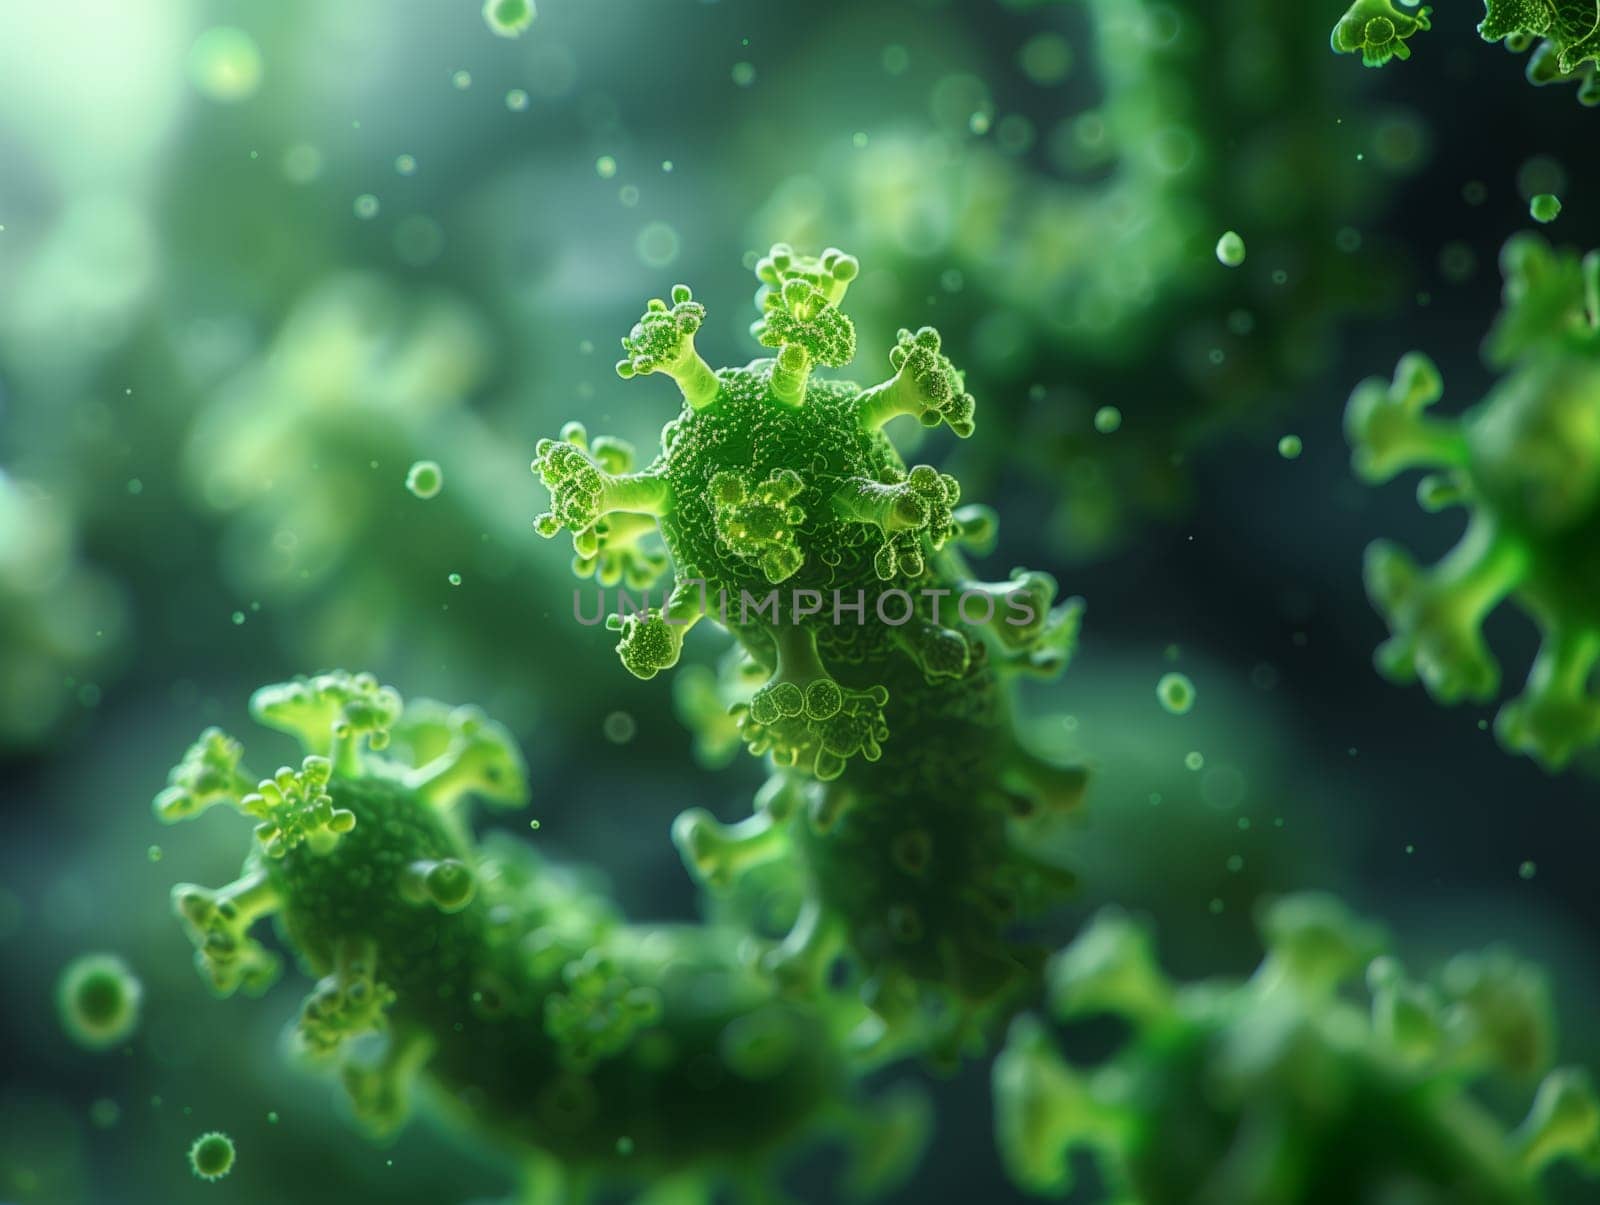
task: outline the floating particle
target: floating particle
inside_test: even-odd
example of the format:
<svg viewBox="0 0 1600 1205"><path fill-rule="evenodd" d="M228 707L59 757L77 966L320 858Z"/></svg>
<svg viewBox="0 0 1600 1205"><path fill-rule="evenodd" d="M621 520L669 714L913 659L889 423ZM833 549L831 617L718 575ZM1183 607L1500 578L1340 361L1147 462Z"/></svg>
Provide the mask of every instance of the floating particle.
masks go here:
<svg viewBox="0 0 1600 1205"><path fill-rule="evenodd" d="M1294 434L1285 434L1278 442L1277 448L1279 453L1284 459L1291 460L1297 459L1303 452L1303 443L1300 437Z"/></svg>
<svg viewBox="0 0 1600 1205"><path fill-rule="evenodd" d="M1533 219L1541 223L1549 223L1555 221L1562 211L1562 203L1556 195L1549 193L1541 193L1532 197L1530 203L1530 214Z"/></svg>
<svg viewBox="0 0 1600 1205"><path fill-rule="evenodd" d="M434 460L419 460L411 465L405 481L406 487L412 494L420 499L432 499L441 492L443 484L442 467Z"/></svg>
<svg viewBox="0 0 1600 1205"><path fill-rule="evenodd" d="M1156 689L1157 696L1165 710L1174 715L1184 715L1191 710L1196 698L1196 690L1192 681L1188 676L1177 672L1168 672L1159 679Z"/></svg>
<svg viewBox="0 0 1600 1205"><path fill-rule="evenodd" d="M609 714L603 722L603 732L607 740L614 744L621 745L629 743L637 733L637 722L629 712L617 711Z"/></svg>
<svg viewBox="0 0 1600 1205"><path fill-rule="evenodd" d="M1246 257L1246 247L1243 239L1238 233L1230 230L1224 233L1219 239L1216 245L1216 255L1219 262L1228 267L1233 268L1242 265Z"/></svg>
<svg viewBox="0 0 1600 1205"><path fill-rule="evenodd" d="M1095 428L1100 434L1111 434L1118 430L1122 423L1122 414L1116 406L1103 406L1097 410L1093 420Z"/></svg>
<svg viewBox="0 0 1600 1205"><path fill-rule="evenodd" d="M198 1137L188 1150L188 1159L195 1176L207 1181L217 1181L230 1174L237 1154L232 1139L226 1134L219 1131L212 1131Z"/></svg>
<svg viewBox="0 0 1600 1205"><path fill-rule="evenodd" d="M80 1046L92 1050L103 1050L121 1042L135 1030L139 1020L142 986L127 964L114 954L85 954L73 960L64 970L57 986L57 1004L62 1024L70 1037Z"/></svg>
<svg viewBox="0 0 1600 1205"><path fill-rule="evenodd" d="M536 16L535 0L484 0L483 17L491 32L500 37L509 38L518 37L530 27Z"/></svg>

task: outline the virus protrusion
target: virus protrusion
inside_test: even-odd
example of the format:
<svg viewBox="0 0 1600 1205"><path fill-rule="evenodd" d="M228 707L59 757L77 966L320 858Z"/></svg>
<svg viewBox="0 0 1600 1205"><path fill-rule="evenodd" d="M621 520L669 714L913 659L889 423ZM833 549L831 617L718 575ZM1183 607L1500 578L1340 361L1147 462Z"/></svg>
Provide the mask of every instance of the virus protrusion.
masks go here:
<svg viewBox="0 0 1600 1205"><path fill-rule="evenodd" d="M863 429L878 430L894 417L904 414L914 416L923 426L934 427L944 422L960 438L970 437L974 430L975 399L965 390L965 377L941 351L941 339L936 329L926 325L915 332L903 328L898 332L896 345L889 354L895 377L860 394L858 408Z"/></svg>
<svg viewBox="0 0 1600 1205"><path fill-rule="evenodd" d="M1042 1019L1018 1016L993 1071L998 1145L1012 1178L1027 1191L1062 1196L1074 1187L1074 1154L1092 1155L1104 1185L1102 1198L1165 1205L1254 1200L1303 1205L1324 1199L1328 1175L1337 1174L1341 1199L1475 1200L1503 1205L1540 1199L1535 1180L1542 1168L1563 1157L1600 1171L1600 1104L1582 1071L1548 1068L1542 975L1500 951L1454 960L1434 982L1412 982L1394 957L1382 953L1384 934L1325 895L1280 898L1261 912L1266 958L1250 978L1173 985L1159 969L1147 930L1116 910L1104 912L1049 964L1050 1010L1061 1020L1113 1013L1131 1026L1123 1051L1091 1070L1076 1069L1059 1055ZM1499 1124L1469 1089L1488 1077L1514 1084L1543 1073L1530 1114L1518 1129ZM1365 968L1370 1004L1365 1008L1350 998L1349 984Z"/></svg>
<svg viewBox="0 0 1600 1205"><path fill-rule="evenodd" d="M1431 7L1425 6L1408 13L1396 8L1392 0L1356 0L1334 28L1330 40L1335 53L1361 53L1364 66L1381 67L1394 57L1404 61L1412 55L1407 40L1417 33L1431 29Z"/></svg>
<svg viewBox="0 0 1600 1205"><path fill-rule="evenodd" d="M621 342L626 356L615 365L621 379L658 372L670 376L679 387L686 403L696 410L714 401L719 386L714 373L694 348L694 336L705 320L705 307L692 299L692 293L688 286L679 284L671 290L671 305L659 298L650 299L643 315Z"/></svg>

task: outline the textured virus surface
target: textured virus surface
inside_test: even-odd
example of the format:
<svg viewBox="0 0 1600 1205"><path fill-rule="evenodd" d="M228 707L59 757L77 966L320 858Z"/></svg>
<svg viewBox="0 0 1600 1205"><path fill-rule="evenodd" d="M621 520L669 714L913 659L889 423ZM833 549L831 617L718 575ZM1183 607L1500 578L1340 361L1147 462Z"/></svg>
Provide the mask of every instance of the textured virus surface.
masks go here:
<svg viewBox="0 0 1600 1205"><path fill-rule="evenodd" d="M1031 984L1038 957L1004 936L1019 915L1056 897L1069 876L1027 855L1027 831L1077 803L1084 774L1034 758L1015 739L1006 681L1060 670L1074 644L1081 603L1057 602L1054 579L1018 569L1006 582L976 581L960 551L992 544L997 520L984 506L962 505L959 483L928 464L906 466L883 431L898 416L965 437L973 431L974 400L933 329L901 330L887 357L892 376L870 388L813 375L814 366L842 367L855 353L854 326L838 307L858 263L836 249L811 258L778 244L758 265L760 314L752 333L776 356L714 371L694 349L705 310L684 285L650 304L626 337L619 375L667 374L680 386L683 408L664 428L659 455L641 472L621 472L632 452L571 424L560 439L541 441L534 467L552 493L552 510L536 521L542 535L571 530L580 574L631 575L639 586L665 567L649 544L658 530L675 572L664 602L645 611L624 602L614 619L623 665L644 679L676 664L688 628L710 615L738 640L740 663L723 677L737 736L774 771L752 818L727 827L697 808L679 817L673 833L690 871L704 884L720 889L762 864L793 857L805 868L805 899L791 930L764 963L793 987L819 991L842 954L895 1038L922 1040L918 1018L939 1005L944 1038L957 1043L998 1003ZM711 724L707 740L723 741L726 723L699 699L692 710Z"/></svg>
<svg viewBox="0 0 1600 1205"><path fill-rule="evenodd" d="M1410 12L1396 7L1392 0L1356 0L1334 28L1330 40L1334 52L1347 54L1360 53L1365 66L1380 67L1393 58L1408 59L1412 53L1407 42L1415 33L1431 29L1431 7L1422 7Z"/></svg>
<svg viewBox="0 0 1600 1205"><path fill-rule="evenodd" d="M1356 472L1368 482L1384 482L1408 468L1433 469L1418 487L1419 502L1431 511L1459 504L1470 512L1462 539L1438 565L1422 570L1404 550L1385 540L1368 547L1365 573L1368 592L1394 633L1375 658L1382 673L1401 683L1418 678L1441 703L1491 700L1500 688L1500 670L1481 633L1484 619L1510 597L1538 624L1544 637L1524 690L1500 709L1495 729L1503 745L1555 769L1600 739L1600 698L1593 681L1600 654L1600 583L1595 552L1600 536L1600 255L1556 250L1534 235L1519 235L1503 249L1504 306L1486 345L1488 360L1505 374L1484 401L1456 419L1437 419L1427 412L1443 392L1440 376L1427 357L1414 353L1402 359L1392 382L1369 379L1354 391L1344 418Z"/></svg>
<svg viewBox="0 0 1600 1205"><path fill-rule="evenodd" d="M1384 950L1383 934L1325 895L1283 897L1261 911L1265 958L1250 979L1174 984L1160 970L1149 933L1118 910L1104 912L1048 965L1049 1006L1060 1021L1114 1014L1130 1027L1125 1047L1098 1067L1080 1070L1062 1058L1041 1019L1019 1016L994 1067L997 1137L1006 1166L1019 1185L1035 1193L1064 1196L1074 1187L1074 1152L1092 1154L1106 1199L1154 1205L1307 1205L1403 1201L1410 1205L1508 1205L1540 1202L1539 1172L1564 1156L1600 1171L1600 1105L1585 1072L1550 1067L1554 1025L1540 971L1499 949L1455 957L1430 981L1415 980ZM1532 1106L1521 1126L1509 1129L1477 1095L1479 1086L1530 1088ZM1349 987L1365 972L1364 1001Z"/></svg>
<svg viewBox="0 0 1600 1205"><path fill-rule="evenodd" d="M406 1120L416 1084L428 1087L447 1115L517 1151L528 1164L527 1202L579 1202L591 1180L636 1179L671 1185L691 1202L721 1179L755 1185L778 1152L806 1134L845 1132L860 1149L854 1179L867 1191L904 1170L921 1147L921 1098L894 1097L866 1112L853 1108L834 1026L859 1024L841 1005L826 1016L778 998L768 979L740 962L737 933L702 928L630 926L579 880L508 838L479 849L462 815L469 795L499 807L523 804L527 790L520 756L502 728L473 708L403 700L369 676L332 673L261 689L250 702L256 720L300 739L305 759L263 779L243 768L241 744L214 729L202 734L153 803L158 818L174 822L224 803L256 821L253 847L238 880L216 891L184 883L173 889L173 906L195 946L200 974L220 994L263 991L278 973L278 960L249 931L268 914L316 984L301 1007L294 1040L309 1059L335 1064L357 1118L376 1135L392 1132Z"/></svg>
<svg viewBox="0 0 1600 1205"><path fill-rule="evenodd" d="M57 1005L63 1027L75 1042L87 1049L100 1050L115 1046L131 1035L139 1023L142 988L138 979L122 959L110 954L87 954L74 959L63 971L57 987Z"/></svg>
<svg viewBox="0 0 1600 1205"><path fill-rule="evenodd" d="M1590 106L1600 104L1600 77L1596 76L1600 58L1600 9L1590 0L1485 0L1486 14L1478 29L1483 39L1504 42L1509 49L1519 52L1534 48L1526 70L1528 78L1533 84L1577 83L1579 101Z"/></svg>

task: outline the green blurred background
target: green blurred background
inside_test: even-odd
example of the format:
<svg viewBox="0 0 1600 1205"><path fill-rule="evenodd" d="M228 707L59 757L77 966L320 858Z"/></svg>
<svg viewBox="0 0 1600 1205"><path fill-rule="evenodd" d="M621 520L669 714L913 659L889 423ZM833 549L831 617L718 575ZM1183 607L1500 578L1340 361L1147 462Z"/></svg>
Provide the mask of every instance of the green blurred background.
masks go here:
<svg viewBox="0 0 1600 1205"><path fill-rule="evenodd" d="M472 1L11 0L0 8L0 1182L4 1202L465 1200L509 1191L505 1165L420 1120L386 1150L359 1138L326 1085L285 1059L280 1034L304 985L289 979L264 1000L211 1001L165 902L171 881L225 882L246 846L237 816L160 830L146 806L184 745L209 722L240 731L254 686L332 665L372 670L408 694L479 703L514 730L530 761L542 850L596 868L635 917L693 917L698 906L666 833L684 806L743 816L760 767L698 765L666 679L639 683L617 665L608 633L572 622L567 549L530 531L546 497L526 467L536 441L572 417L650 450L673 406L669 390L618 383L610 365L643 300L687 280L712 311L699 345L714 365L749 359L753 255L774 240L846 247L864 263L849 300L862 345L852 376L882 377L896 326L936 323L979 402L979 434L915 447L1003 515L990 573L1037 564L1089 601L1082 653L1063 681L1031 692L1041 741L1088 757L1100 774L1069 855L1086 888L1059 928L1109 898L1153 913L1175 972L1243 971L1255 961L1252 902L1275 888L1329 885L1390 922L1420 959L1503 937L1552 967L1571 1060L1595 1058L1597 810L1584 772L1553 779L1497 750L1478 709L1445 710L1377 679L1368 657L1383 632L1360 590L1360 548L1378 533L1438 554L1456 531L1418 511L1406 487L1367 491L1350 478L1338 420L1349 385L1417 345L1436 356L1458 405L1489 384L1476 349L1497 303L1496 251L1539 191L1570 199L1556 236L1593 246L1594 121L1566 92L1528 89L1517 61L1442 18L1409 63L1376 74L1326 51L1338 4L1192 0L1166 5L1185 39L1133 36L1114 2L547 0L522 38L495 38ZM123 954L146 984L145 1024L127 1052L87 1056L59 1030L50 993L68 958L102 947ZM941 1136L905 1200L1011 1200L991 1147L985 1070L936 1084ZM239 1139L240 1168L218 1187L191 1178L181 1152L209 1127ZM1195 679L1200 703L1184 718L1160 711L1153 684L1170 667ZM1511 674L1531 658L1534 630L1507 614L1490 631ZM445 492L425 503L404 490L407 466L425 456L444 466ZM1244 234L1250 258L1231 272L1210 251L1225 228ZM804 1199L825 1199L826 1167L801 1167L793 1183ZM712 664L719 641L698 629L689 659Z"/></svg>

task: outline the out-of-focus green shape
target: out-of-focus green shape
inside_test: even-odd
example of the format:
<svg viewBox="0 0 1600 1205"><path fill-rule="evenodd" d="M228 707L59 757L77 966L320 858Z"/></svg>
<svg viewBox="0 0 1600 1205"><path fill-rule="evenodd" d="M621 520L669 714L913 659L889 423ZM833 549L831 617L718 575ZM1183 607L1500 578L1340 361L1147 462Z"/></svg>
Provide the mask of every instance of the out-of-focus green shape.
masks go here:
<svg viewBox="0 0 1600 1205"><path fill-rule="evenodd" d="M1554 1028L1543 975L1502 948L1455 957L1431 983L1412 979L1384 950L1384 935L1327 895L1281 897L1259 914L1266 956L1251 977L1175 984L1161 971L1146 929L1116 909L1104 911L1049 964L1049 1009L1061 1021L1110 1014L1126 1021L1130 1035L1119 1053L1091 1070L1064 1061L1038 1016L1018 1017L994 1069L997 1140L1014 1181L1035 1194L1065 1196L1074 1187L1073 1153L1090 1152L1105 1182L1101 1199L1136 1205L1322 1205L1334 1202L1404 1201L1409 1205L1531 1205L1542 1200L1539 1175L1552 1162L1571 1157L1600 1172L1600 1102L1585 1071L1568 1067L1549 1070ZM1525 1122L1508 1128L1474 1094L1480 1080L1511 1089L1542 1075ZM1349 983L1365 972L1366 1000L1354 998Z"/></svg>
<svg viewBox="0 0 1600 1205"><path fill-rule="evenodd" d="M1060 501L1046 528L1067 556L1093 557L1125 540L1141 518L1179 513L1188 501L1187 456L1221 432L1274 413L1326 366L1339 316L1381 307L1395 297L1403 261L1363 230L1392 178L1415 170L1426 156L1426 134L1408 113L1355 108L1337 127L1327 121L1328 97L1340 95L1342 67L1325 52L1326 16L1315 6L1267 0L1075 0L1071 3L1016 4L1087 38L1078 56L1092 65L1099 96L1067 91L1051 119L1029 112L999 115L981 80L951 65L931 91L935 129L873 129L779 184L750 225L756 239L847 239L877 275L863 283L856 316L865 331L894 329L908 305L936 306L953 350L994 390L999 416L1018 438L962 450L984 485L1026 472ZM1250 244L1250 260L1229 271L1217 262L1218 233L1232 230ZM1125 419L1115 439L1099 439L1092 417L1111 403Z"/></svg>
<svg viewBox="0 0 1600 1205"><path fill-rule="evenodd" d="M975 580L959 549L992 546L997 519L986 507L959 506L959 483L926 463L907 467L884 431L898 417L971 435L976 404L933 329L901 330L886 357L892 375L870 388L813 374L814 365L843 366L855 352L855 327L838 306L860 265L837 248L809 257L779 243L757 263L759 316L751 332L777 355L713 371L693 344L707 311L683 284L650 303L622 343L621 377L661 372L677 383L683 406L663 429L660 454L644 470L630 473L615 440L591 440L578 423L539 444L534 467L551 493L551 511L535 521L544 536L571 531L580 572L658 528L671 556L675 579L659 603L618 600L619 657L641 679L676 665L686 632L707 616L732 633L752 667L723 679L742 693L723 701L742 740L773 769L752 817L726 826L698 807L677 818L673 839L699 882L723 890L756 866L793 858L804 868L806 903L788 935L762 959L767 969L799 990L822 995L841 956L854 964L851 984L880 1015L885 1047L933 1045L955 1058L1034 984L1039 950L1010 936L1016 919L1057 899L1071 876L1030 853L1030 837L1080 801L1084 771L1043 761L1023 746L1012 719L1011 682L1060 672L1074 647L1082 600L1057 603L1054 578L1020 569L1002 583ZM702 727L705 755L715 758L731 737L700 683L685 702Z"/></svg>
<svg viewBox="0 0 1600 1205"><path fill-rule="evenodd" d="M1412 53L1406 41L1418 32L1430 29L1432 8L1425 6L1408 13L1395 7L1391 0L1356 0L1335 26L1330 38L1332 49L1341 54L1361 53L1364 65L1379 68L1394 58L1406 61Z"/></svg>
<svg viewBox="0 0 1600 1205"><path fill-rule="evenodd" d="M1579 102L1589 106L1600 105L1600 22L1600 9L1589 0L1485 0L1486 14L1478 29L1486 41L1503 41L1509 50L1520 53L1534 47L1527 69L1527 77L1533 84L1577 83Z"/></svg>
<svg viewBox="0 0 1600 1205"><path fill-rule="evenodd" d="M109 665L123 638L125 607L117 586L79 559L70 515L55 497L0 470L0 752L28 750L47 741L77 703L92 703L99 695L92 675Z"/></svg>
<svg viewBox="0 0 1600 1205"><path fill-rule="evenodd" d="M320 979L303 1004L294 1034L305 1054L336 1065L358 1120L377 1135L392 1133L406 1121L416 1086L428 1088L450 1120L518 1153L527 1164L524 1200L536 1205L579 1203L595 1183L642 1182L675 1200L701 1202L722 1181L760 1198L758 1185L784 1150L826 1134L841 1137L857 1150L852 1182L868 1194L893 1184L915 1163L927 1125L922 1097L897 1093L859 1104L841 1038L866 1012L838 999L819 1007L787 1000L741 957L737 929L628 925L581 880L507 837L479 847L466 824L466 800L519 808L528 798L522 760L508 733L477 709L403 700L368 675L335 672L262 688L250 701L255 719L300 740L304 761L261 779L240 767L240 744L213 730L201 736L155 801L158 818L182 820L220 802L258 821L241 878L217 891L180 883L172 897L203 976L220 995L265 989L279 960L249 933L256 922L272 914L299 961ZM376 1037L377 1057L356 1050L355 1039Z"/></svg>
<svg viewBox="0 0 1600 1205"><path fill-rule="evenodd" d="M1504 746L1558 770L1577 752L1600 742L1600 699L1593 682L1600 655L1600 374L1600 255L1554 249L1536 235L1522 234L1507 242L1502 255L1504 307L1486 345L1487 359L1505 374L1484 401L1455 419L1435 419L1428 410L1441 397L1442 381L1432 362L1418 352L1402 359L1392 382L1369 378L1353 392L1344 419L1356 471L1366 482L1381 483L1412 467L1433 470L1418 486L1419 503L1430 511L1461 505L1469 511L1467 531L1439 565L1424 570L1396 544L1377 540L1367 551L1365 574L1368 592L1394 634L1377 652L1378 669L1396 682L1420 681L1440 702L1488 701L1500 690L1500 670L1481 633L1484 619L1510 597L1539 625L1544 639L1523 692L1500 708L1495 731Z"/></svg>

